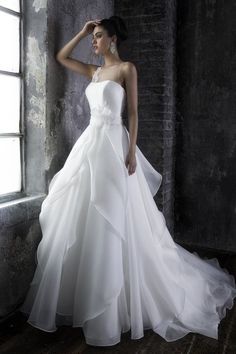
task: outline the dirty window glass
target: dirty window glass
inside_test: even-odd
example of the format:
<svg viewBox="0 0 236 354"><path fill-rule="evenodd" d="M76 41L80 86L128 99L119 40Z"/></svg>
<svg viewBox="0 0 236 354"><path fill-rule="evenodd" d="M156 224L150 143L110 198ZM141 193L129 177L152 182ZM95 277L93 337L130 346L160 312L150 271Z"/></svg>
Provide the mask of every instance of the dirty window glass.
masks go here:
<svg viewBox="0 0 236 354"><path fill-rule="evenodd" d="M21 59L21 42L22 20L20 8L20 1L12 0L0 0L0 46L1 50L0 61L0 164L1 168L0 179L0 202L10 199L14 199L13 196L22 189L22 146L24 134L21 129L22 86Z"/></svg>

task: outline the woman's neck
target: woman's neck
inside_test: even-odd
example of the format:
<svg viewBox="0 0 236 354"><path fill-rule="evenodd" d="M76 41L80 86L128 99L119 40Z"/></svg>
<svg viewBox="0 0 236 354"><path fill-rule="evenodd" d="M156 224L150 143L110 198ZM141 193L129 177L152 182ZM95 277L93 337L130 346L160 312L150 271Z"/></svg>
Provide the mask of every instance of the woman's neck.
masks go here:
<svg viewBox="0 0 236 354"><path fill-rule="evenodd" d="M112 54L104 55L104 63L103 67L109 67L115 65L120 64L122 61L119 56L118 53L116 54Z"/></svg>

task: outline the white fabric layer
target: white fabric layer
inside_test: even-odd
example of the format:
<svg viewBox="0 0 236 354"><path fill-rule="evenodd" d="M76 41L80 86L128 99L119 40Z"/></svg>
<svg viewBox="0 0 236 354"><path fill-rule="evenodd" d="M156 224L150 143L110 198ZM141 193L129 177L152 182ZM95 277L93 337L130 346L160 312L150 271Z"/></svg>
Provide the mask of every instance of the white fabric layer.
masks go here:
<svg viewBox="0 0 236 354"><path fill-rule="evenodd" d="M28 322L32 325L45 331L52 332L60 325L82 326L87 344L98 345L113 345L119 342L121 333L130 330L132 340L143 337L145 329L152 329L167 341L175 341L190 332L194 332L218 339L218 325L226 313L226 308L232 308L236 292L235 278L220 266L217 259L201 259L198 254L189 252L173 241L168 229L162 212L158 210L153 198L160 188L162 177L151 165L136 145L137 168L135 173L129 176L124 162L129 149L129 134L122 122L121 116L124 105L125 91L119 84L110 80L102 82L91 82L86 90L91 112L90 124L76 141L63 167L53 178L49 186L49 192L42 204L39 219L43 235L37 250L37 267L21 311L29 315Z"/></svg>

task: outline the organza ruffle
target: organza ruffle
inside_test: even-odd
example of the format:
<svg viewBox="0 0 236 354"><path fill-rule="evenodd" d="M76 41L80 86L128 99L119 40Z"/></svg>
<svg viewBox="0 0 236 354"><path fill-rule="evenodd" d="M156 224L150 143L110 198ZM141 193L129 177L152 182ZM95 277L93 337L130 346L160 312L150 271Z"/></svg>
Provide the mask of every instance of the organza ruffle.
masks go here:
<svg viewBox="0 0 236 354"><path fill-rule="evenodd" d="M158 210L153 198L160 188L162 177L148 161L136 145L137 168L135 173L129 176L125 164L129 143L129 135L123 124L94 124L92 120L73 147L63 167L53 178L49 186L49 192L42 205L39 219L43 235L37 250L37 268L21 311L29 315L28 322L34 326L48 332L54 332L59 325L82 326L87 344L98 345L113 345L119 342L121 333L131 330L131 339L137 339L143 337L145 329L152 329L166 340L171 341L178 339L190 332L194 332L218 339L218 323L226 315L226 308L232 308L236 293L235 278L221 267L216 259L204 260L174 242L169 232L162 212Z"/></svg>

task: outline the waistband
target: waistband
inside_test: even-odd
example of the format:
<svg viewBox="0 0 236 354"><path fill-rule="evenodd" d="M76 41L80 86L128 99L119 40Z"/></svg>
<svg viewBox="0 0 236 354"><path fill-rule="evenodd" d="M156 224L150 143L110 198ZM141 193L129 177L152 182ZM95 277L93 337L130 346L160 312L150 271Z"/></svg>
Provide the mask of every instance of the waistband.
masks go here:
<svg viewBox="0 0 236 354"><path fill-rule="evenodd" d="M99 126L106 125L110 126L115 125L121 125L125 124L123 122L122 116L118 116L112 115L113 116L100 115L96 116L94 115L90 115L90 119L89 123L93 125Z"/></svg>

